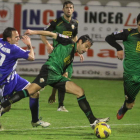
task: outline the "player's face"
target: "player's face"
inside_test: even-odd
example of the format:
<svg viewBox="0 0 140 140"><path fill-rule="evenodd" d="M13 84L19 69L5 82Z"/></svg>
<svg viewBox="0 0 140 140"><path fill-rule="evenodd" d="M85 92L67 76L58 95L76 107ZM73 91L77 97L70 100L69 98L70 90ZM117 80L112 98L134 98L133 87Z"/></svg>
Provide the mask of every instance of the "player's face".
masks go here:
<svg viewBox="0 0 140 140"><path fill-rule="evenodd" d="M77 46L77 50L79 54L82 54L88 51L88 50L91 46L91 43L88 41L87 41L83 43L82 44L82 40L79 40L79 45Z"/></svg>
<svg viewBox="0 0 140 140"><path fill-rule="evenodd" d="M71 17L74 11L74 9L73 5L69 4L65 5L65 7L63 9L64 15L69 18L70 17Z"/></svg>
<svg viewBox="0 0 140 140"><path fill-rule="evenodd" d="M17 31L12 31L12 36L13 37L9 38L9 42L10 44L14 44L18 45L18 41L20 40L19 35Z"/></svg>
<svg viewBox="0 0 140 140"><path fill-rule="evenodd" d="M138 23L138 30L140 34L140 20Z"/></svg>

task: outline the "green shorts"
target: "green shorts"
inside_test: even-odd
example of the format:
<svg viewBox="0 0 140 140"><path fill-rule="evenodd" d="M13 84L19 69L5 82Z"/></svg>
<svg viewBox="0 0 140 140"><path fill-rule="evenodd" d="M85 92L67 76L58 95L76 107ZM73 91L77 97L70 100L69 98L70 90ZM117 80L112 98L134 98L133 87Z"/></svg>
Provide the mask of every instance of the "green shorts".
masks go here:
<svg viewBox="0 0 140 140"><path fill-rule="evenodd" d="M41 69L39 74L32 83L36 83L37 84L41 87L43 88L48 85L52 85L51 86L53 85L54 88L56 86L54 85L62 82L65 83L67 81L71 81L69 79L54 71L48 68L48 65L43 65Z"/></svg>
<svg viewBox="0 0 140 140"><path fill-rule="evenodd" d="M73 71L73 64L71 63L66 70L67 73L68 71L68 78L70 78L71 79Z"/></svg>
<svg viewBox="0 0 140 140"><path fill-rule="evenodd" d="M135 75L124 74L123 76L124 82L124 90L126 97L126 101L127 103L131 103L134 102L137 95L140 89L140 77Z"/></svg>

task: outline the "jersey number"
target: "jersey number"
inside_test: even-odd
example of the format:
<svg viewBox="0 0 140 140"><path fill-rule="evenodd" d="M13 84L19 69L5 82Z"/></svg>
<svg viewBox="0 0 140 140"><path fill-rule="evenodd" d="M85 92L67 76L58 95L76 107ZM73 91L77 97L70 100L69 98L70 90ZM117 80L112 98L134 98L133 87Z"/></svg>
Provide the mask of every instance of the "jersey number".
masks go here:
<svg viewBox="0 0 140 140"><path fill-rule="evenodd" d="M6 55L2 53L0 53L0 65L1 67L5 59Z"/></svg>

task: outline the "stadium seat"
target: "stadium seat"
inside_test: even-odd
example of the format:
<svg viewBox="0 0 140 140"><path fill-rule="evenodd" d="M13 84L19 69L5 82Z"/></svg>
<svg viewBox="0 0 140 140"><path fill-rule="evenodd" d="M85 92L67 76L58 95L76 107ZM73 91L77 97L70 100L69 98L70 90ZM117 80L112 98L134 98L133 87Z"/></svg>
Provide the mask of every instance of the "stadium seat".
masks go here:
<svg viewBox="0 0 140 140"><path fill-rule="evenodd" d="M47 3L48 4L62 4L61 0L48 0Z"/></svg>
<svg viewBox="0 0 140 140"><path fill-rule="evenodd" d="M111 1L107 2L106 6L121 6L121 3L118 1Z"/></svg>
<svg viewBox="0 0 140 140"><path fill-rule="evenodd" d="M85 4L87 5L100 5L102 4L98 1L90 1Z"/></svg>
<svg viewBox="0 0 140 140"><path fill-rule="evenodd" d="M140 7L140 2L131 2L126 5L127 6L130 7L128 6L133 7Z"/></svg>

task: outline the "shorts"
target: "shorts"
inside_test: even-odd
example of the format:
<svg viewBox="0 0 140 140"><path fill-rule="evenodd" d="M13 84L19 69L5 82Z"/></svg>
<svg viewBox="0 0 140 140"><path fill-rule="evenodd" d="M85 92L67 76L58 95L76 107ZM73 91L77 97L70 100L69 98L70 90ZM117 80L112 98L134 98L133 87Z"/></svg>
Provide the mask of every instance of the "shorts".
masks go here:
<svg viewBox="0 0 140 140"><path fill-rule="evenodd" d="M126 99L127 104L128 103L130 103L134 102L137 95L140 89L140 77L135 75L124 74L123 76L124 82L124 91Z"/></svg>
<svg viewBox="0 0 140 140"><path fill-rule="evenodd" d="M70 78L71 79L73 71L73 64L71 63L66 70L67 73L68 71L68 78Z"/></svg>
<svg viewBox="0 0 140 140"><path fill-rule="evenodd" d="M32 83L36 83L37 84L41 87L43 88L48 85L49 85L58 89L62 87L59 85L63 85L64 86L66 82L66 81L70 81L69 79L63 76L55 71L51 69L50 70L48 65L43 65L41 69L39 74Z"/></svg>
<svg viewBox="0 0 140 140"><path fill-rule="evenodd" d="M8 83L4 84L6 85L1 86L0 91L0 100L6 100L4 99L8 98L13 95L13 93L21 90L25 88L29 83L29 82L21 77L17 74L15 74L14 77L14 79Z"/></svg>

